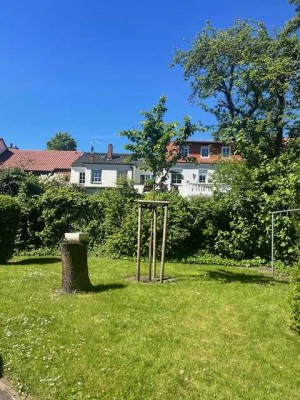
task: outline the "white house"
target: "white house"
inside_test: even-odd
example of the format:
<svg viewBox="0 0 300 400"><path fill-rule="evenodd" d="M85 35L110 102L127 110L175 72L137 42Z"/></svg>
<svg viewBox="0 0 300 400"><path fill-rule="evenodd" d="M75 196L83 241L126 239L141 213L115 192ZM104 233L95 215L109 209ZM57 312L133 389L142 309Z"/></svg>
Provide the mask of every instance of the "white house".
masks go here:
<svg viewBox="0 0 300 400"><path fill-rule="evenodd" d="M70 182L84 187L91 192L104 188L110 188L115 186L118 178L125 177L134 182L134 187L142 194L145 182L152 177L151 172L142 169L142 162L136 161L129 161L129 154L113 153L113 146L110 144L106 153L83 153L72 165ZM181 195L185 197L189 197L200 195L211 196L213 187L212 180L212 176L220 159L231 156L232 150L231 146L226 146L219 142L209 141L192 141L187 143L182 149L184 155L190 158L190 161L183 160L177 163L172 169L166 182L168 189L176 188Z"/></svg>

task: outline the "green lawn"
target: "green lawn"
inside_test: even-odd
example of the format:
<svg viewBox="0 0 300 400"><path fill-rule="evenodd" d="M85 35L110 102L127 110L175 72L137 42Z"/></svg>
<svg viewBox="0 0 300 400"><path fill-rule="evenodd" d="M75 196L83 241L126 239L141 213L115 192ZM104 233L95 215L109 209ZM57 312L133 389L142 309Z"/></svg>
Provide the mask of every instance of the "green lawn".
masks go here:
<svg viewBox="0 0 300 400"><path fill-rule="evenodd" d="M160 284L138 283L127 278L134 276L135 264L129 261L102 259L89 259L90 278L96 289L94 293L61 296L58 292L61 276L59 259L30 258L18 261L12 265L0 266L0 353L3 359L5 375L10 379L16 389L34 400L69 400L102 399L135 400L224 399L229 400L298 399L300 391L300 339L288 329L289 310L288 306L289 284L266 277L256 270L177 264L168 264L165 272L177 280L172 283Z"/></svg>

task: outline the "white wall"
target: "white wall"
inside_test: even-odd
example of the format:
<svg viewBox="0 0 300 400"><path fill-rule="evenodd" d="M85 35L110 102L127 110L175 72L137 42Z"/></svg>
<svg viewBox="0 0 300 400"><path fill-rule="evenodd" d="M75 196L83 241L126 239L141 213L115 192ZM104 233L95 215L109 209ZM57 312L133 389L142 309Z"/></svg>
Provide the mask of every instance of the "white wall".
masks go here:
<svg viewBox="0 0 300 400"><path fill-rule="evenodd" d="M93 189L111 187L115 187L117 179L117 171L127 171L127 178L134 181L134 186L141 194L144 187L140 182L140 175L151 175L151 171L146 171L126 165L109 165L105 164L101 165L87 164L86 167L72 167L70 182L75 184L79 184L79 172L85 172L85 182L82 186ZM199 170L207 170L208 174L208 183L201 186L209 186L209 178L214 172L215 166L211 164L205 164L197 165L180 163L174 166L172 170L180 171L183 177L181 184L176 185L180 194L185 197L200 194L210 195L210 190L206 190L198 192L195 186L199 186ZM91 183L91 169L102 169L102 179L101 183ZM171 188L171 172L166 182L169 189Z"/></svg>
<svg viewBox="0 0 300 400"><path fill-rule="evenodd" d="M127 171L127 179L132 179L132 171L131 166L123 165L110 165L102 164L104 165L97 164L90 165L88 164L84 167L72 167L71 171L71 175L70 182L75 184L79 184L79 180L80 172L85 172L85 184L81 184L82 186L92 188L97 188L114 187L116 183L117 179L117 171ZM92 173L92 169L97 170L102 170L102 176L101 183L92 183L91 180Z"/></svg>

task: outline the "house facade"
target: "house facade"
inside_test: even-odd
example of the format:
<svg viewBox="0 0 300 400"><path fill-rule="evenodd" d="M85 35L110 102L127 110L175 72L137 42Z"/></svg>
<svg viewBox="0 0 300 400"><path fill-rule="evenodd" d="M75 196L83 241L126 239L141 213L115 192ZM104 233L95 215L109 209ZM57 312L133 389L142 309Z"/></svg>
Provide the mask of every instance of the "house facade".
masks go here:
<svg viewBox="0 0 300 400"><path fill-rule="evenodd" d="M146 189L147 183L152 177L151 171L144 170L142 161L129 161L130 154L114 153L112 144L108 144L107 153L43 150L20 150L12 145L8 147L0 137L0 168L17 168L39 175L63 176L70 180L70 183L84 187L89 193L101 189L115 187L118 179L122 177L132 181L136 189L141 193ZM181 152L184 158L178 161L171 170L165 183L169 191L173 187L184 197L189 197L201 195L206 196L211 196L213 192L212 178L219 161L228 157L240 159L240 157L233 154L233 146L227 146L220 142L212 141L188 141L181 148Z"/></svg>
<svg viewBox="0 0 300 400"><path fill-rule="evenodd" d="M187 158L180 161L173 167L166 182L167 189L175 188L183 197L190 197L200 195L211 196L213 191L212 177L218 162L222 159L230 157L239 157L233 155L233 148L214 141L190 141L181 148L182 154ZM133 181L135 187L141 194L144 190L145 183L152 178L151 171L142 170L142 162L136 161L129 161L129 154L113 153L113 147L110 143L106 153L85 153L72 163L71 177L70 182L84 187L87 191L92 192L105 188L110 188L115 186L118 178L123 177Z"/></svg>
<svg viewBox="0 0 300 400"><path fill-rule="evenodd" d="M213 141L191 141L183 145L181 149L182 155L188 158L179 162L173 167L167 181L168 188L175 187L183 197L191 197L200 195L209 196L213 195L213 186L212 179L218 163L226 158L241 158L238 156L234 155L234 150L232 146L225 145L221 142Z"/></svg>
<svg viewBox="0 0 300 400"><path fill-rule="evenodd" d="M100 189L115 187L118 179L123 177L129 180L135 181L136 169L136 162L132 162L128 160L130 154L113 153L113 145L109 143L107 153L84 153L76 160L72 164L70 183L82 186L89 192L93 192Z"/></svg>

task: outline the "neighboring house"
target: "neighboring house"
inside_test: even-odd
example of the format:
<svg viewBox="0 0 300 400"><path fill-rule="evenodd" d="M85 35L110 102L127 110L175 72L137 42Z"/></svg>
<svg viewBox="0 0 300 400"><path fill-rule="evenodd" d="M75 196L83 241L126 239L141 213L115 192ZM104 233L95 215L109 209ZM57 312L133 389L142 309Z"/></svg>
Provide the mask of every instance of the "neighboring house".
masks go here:
<svg viewBox="0 0 300 400"><path fill-rule="evenodd" d="M178 162L172 169L167 182L168 187L175 187L182 196L186 197L190 197L201 194L207 196L211 196L213 191L212 177L219 161L225 158L232 157L230 158L240 159L240 157L233 154L233 147L222 144L224 143L213 141L190 141L181 147L182 154L190 159L189 161L183 160Z"/></svg>
<svg viewBox="0 0 300 400"><path fill-rule="evenodd" d="M136 169L136 162L132 162L128 160L129 154L113 153L113 145L109 143L107 153L84 153L72 164L71 177L70 182L74 184L78 184L86 188L88 192L93 192L99 189L115 187L118 179L122 177L135 181Z"/></svg>
<svg viewBox="0 0 300 400"><path fill-rule="evenodd" d="M0 137L0 168L8 169L11 168L19 168L27 172L31 172L36 175L46 175L50 174L54 175L70 177L72 163L83 154L82 152L72 151L41 150L20 150L15 147L7 147L3 139Z"/></svg>
<svg viewBox="0 0 300 400"><path fill-rule="evenodd" d="M181 148L185 157L189 157L189 161L183 160L177 163L172 169L166 182L168 189L175 187L182 196L187 197L198 195L212 196L212 176L216 168L217 162L226 157L239 157L237 156L232 156L233 150L232 146L226 146L219 142L209 141L191 141ZM128 161L130 154L119 153L113 154L113 145L109 144L107 153L85 153L72 164L71 179L71 183L80 185L86 188L88 192L93 192L99 189L115 187L118 178L123 177L133 181L135 187L140 193L143 192L144 185L152 176L150 171L146 171L141 168L143 162L137 161Z"/></svg>
<svg viewBox="0 0 300 400"><path fill-rule="evenodd" d="M0 168L18 168L39 175L54 175L71 177L69 182L82 186L89 192L93 192L99 189L116 187L117 179L123 177L133 181L135 187L141 194L148 180L152 178L151 172L142 169L143 161L129 161L130 154L120 153L113 153L113 147L110 143L106 153L86 153L74 151L34 150L20 150L14 146L7 147L4 140L0 138ZM210 141L190 141L180 148L186 158L179 161L171 170L168 178L165 182L169 190L173 187L184 197L191 197L197 195L211 196L213 189L212 176L219 161L227 157L240 159L240 157L233 154L233 146L226 146L220 142Z"/></svg>

